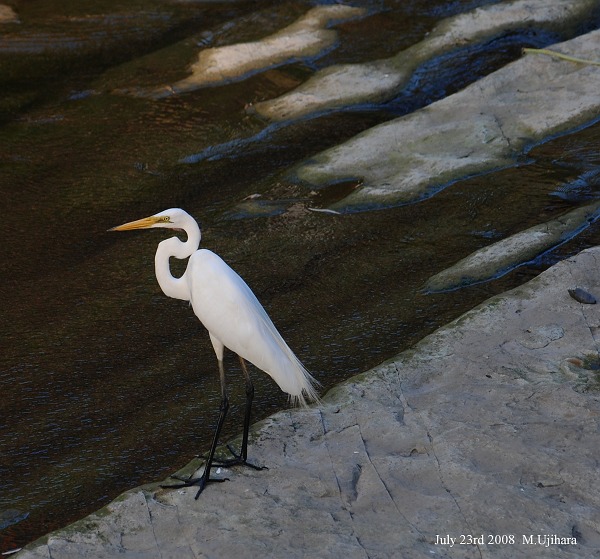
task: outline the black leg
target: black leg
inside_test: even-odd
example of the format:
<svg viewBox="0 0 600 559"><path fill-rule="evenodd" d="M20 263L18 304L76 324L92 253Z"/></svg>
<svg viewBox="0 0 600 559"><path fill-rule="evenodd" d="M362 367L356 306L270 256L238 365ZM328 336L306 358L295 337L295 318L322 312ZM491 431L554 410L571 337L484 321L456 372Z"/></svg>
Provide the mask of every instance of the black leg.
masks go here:
<svg viewBox="0 0 600 559"><path fill-rule="evenodd" d="M242 460L246 464L247 456L247 451L251 414L251 410L254 394L254 387L247 369L246 364L243 358L239 356L240 363L244 374L246 387L246 403L243 430L242 444L240 454Z"/></svg>
<svg viewBox="0 0 600 559"><path fill-rule="evenodd" d="M246 383L246 403L241 450L239 455L228 445L228 449L235 458L229 460L214 462L214 456L218 443L221 430L229 408L229 403L226 390L223 360L218 361L221 384L221 399L219 419L214 435L210 451L205 463L204 471L199 478L181 479L182 484L170 485L161 487L173 489L194 486L200 486L194 499L198 499L208 482L221 482L228 481L228 478L214 479L209 478L212 466L227 467L242 465L258 470L268 469L264 466L257 466L247 461L247 452L251 414L251 409L254 393L254 388L247 369L245 361L239 356Z"/></svg>
<svg viewBox="0 0 600 559"><path fill-rule="evenodd" d="M228 444L228 449L234 457L233 459L220 462L216 465L224 467L228 467L238 465L243 465L257 470L268 469L263 466L257 466L247 461L247 451L249 434L249 430L251 418L251 410L254 394L254 387L247 369L245 361L242 357L238 356L244 374L246 386L246 403L241 447L239 456Z"/></svg>
<svg viewBox="0 0 600 559"><path fill-rule="evenodd" d="M222 482L228 480L227 478L219 479L210 479L210 473L214 458L214 455L218 444L219 436L229 408L229 404L225 384L225 379L223 362L220 360L218 361L221 384L221 398L220 411L218 423L214 433L213 439L209 455L205 463L204 471L200 477L186 480L181 484L165 486L163 487L173 489L198 485L199 489L195 497L197 500L208 482Z"/></svg>

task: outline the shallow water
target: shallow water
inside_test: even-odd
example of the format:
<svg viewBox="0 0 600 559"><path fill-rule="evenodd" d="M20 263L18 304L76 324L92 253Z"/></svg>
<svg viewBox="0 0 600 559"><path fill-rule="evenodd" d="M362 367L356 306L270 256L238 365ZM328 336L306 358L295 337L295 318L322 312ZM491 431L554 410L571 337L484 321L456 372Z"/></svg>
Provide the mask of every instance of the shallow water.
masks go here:
<svg viewBox="0 0 600 559"><path fill-rule="evenodd" d="M390 357L486 298L522 283L561 258L600 242L596 224L554 251L494 281L445 294L427 295L420 290L427 277L492 241L554 217L599 196L600 125L594 125L533 148L514 168L458 182L419 204L342 216L306 211L307 188L290 179L294 164L377 123L418 108L458 89L517 56L520 46L542 46L554 38L544 33L505 38L446 60L443 73L434 63L418 72L408 89L391 102L270 127L244 111L247 104L288 91L321 67L336 62L361 61L390 55L421 39L438 19L487 2L356 2L371 9L371 16L339 25L339 43L324 55L264 71L241 82L160 100L142 99L122 94L122 90L179 80L199 44L213 46L251 39L287 25L313 5L309 2L178 3L91 1L23 2L17 6L22 23L0 36L0 78L6 95L0 104L0 191L4 207L0 222L4 253L0 293L0 513L0 552L16 548L101 506L126 489L164 477L207 448L217 416L219 388L214 356L205 331L186 304L163 296L154 280L153 253L164 232L107 233L107 228L174 206L182 206L203 223L203 245L221 254L249 283L299 357L327 388ZM255 371L257 420L286 405L286 399L266 375ZM232 407L225 437L240 432L244 388L233 357L229 360ZM323 191L310 203L328 203L355 185L339 184ZM255 193L268 193L259 214L242 200Z"/></svg>

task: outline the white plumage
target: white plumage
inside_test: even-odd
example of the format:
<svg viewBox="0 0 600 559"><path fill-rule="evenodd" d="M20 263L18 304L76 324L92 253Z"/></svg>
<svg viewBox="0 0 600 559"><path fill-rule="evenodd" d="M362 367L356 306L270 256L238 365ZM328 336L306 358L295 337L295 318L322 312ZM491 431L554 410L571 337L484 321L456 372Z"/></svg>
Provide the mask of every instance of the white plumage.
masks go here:
<svg viewBox="0 0 600 559"><path fill-rule="evenodd" d="M314 386L314 380L283 339L264 309L244 280L217 255L209 250L202 249L197 251L191 256L186 273L186 279L189 287L190 299L194 312L210 333L213 344L217 341L215 352L219 358L220 344L247 360L271 376L283 391L289 394L294 401L306 406L306 400L317 400L317 395Z"/></svg>

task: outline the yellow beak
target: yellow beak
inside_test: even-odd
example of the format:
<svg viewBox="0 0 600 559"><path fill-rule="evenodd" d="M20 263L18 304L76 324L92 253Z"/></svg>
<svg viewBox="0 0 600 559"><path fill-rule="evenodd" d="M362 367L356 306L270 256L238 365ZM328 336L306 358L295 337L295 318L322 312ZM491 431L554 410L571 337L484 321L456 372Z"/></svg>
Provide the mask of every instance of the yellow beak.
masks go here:
<svg viewBox="0 0 600 559"><path fill-rule="evenodd" d="M117 226L110 229L107 231L125 231L130 230L143 229L151 227L160 221L164 221L164 218L159 217L155 216L151 216L145 218L123 224L124 225Z"/></svg>

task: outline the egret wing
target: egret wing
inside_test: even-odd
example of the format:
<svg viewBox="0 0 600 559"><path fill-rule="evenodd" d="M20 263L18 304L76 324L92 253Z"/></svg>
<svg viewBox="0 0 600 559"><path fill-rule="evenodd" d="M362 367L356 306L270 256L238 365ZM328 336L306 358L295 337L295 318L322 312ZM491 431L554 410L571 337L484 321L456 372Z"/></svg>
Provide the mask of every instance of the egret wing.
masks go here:
<svg viewBox="0 0 600 559"><path fill-rule="evenodd" d="M222 344L271 376L283 390L303 404L306 398L316 400L317 396L314 386L316 382L303 366L283 339L257 298L242 278L217 255L204 249L198 251L191 257L186 274L190 283L191 302L197 316L212 335L218 339Z"/></svg>

